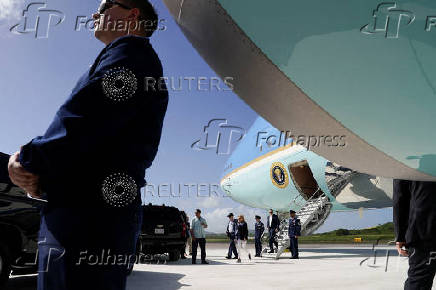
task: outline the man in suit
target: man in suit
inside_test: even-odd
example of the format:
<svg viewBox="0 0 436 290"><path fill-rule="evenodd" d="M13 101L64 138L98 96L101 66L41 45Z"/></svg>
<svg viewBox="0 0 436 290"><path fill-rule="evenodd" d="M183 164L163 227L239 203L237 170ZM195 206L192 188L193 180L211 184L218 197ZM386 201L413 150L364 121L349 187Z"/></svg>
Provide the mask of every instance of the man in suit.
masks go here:
<svg viewBox="0 0 436 290"><path fill-rule="evenodd" d="M232 258L232 252L234 255L234 259L238 259L238 253L237 251L235 242L237 230L237 223L234 219L234 217L233 213L229 213L227 217L229 218L229 221L227 226L226 233L230 241L227 257L226 255L227 260Z"/></svg>
<svg viewBox="0 0 436 290"><path fill-rule="evenodd" d="M11 180L34 197L40 197L43 192L48 204L42 211L38 246L39 258L38 290L91 289L125 289L128 264L135 253L135 247L142 221L140 189L145 185L145 169L151 166L157 152L168 101L168 93L163 82L159 87L145 83L145 79L163 80L162 64L150 43L149 38L157 28L158 17L152 5L146 0L103 0L93 17L95 21L95 37L106 45L93 64L78 81L70 96L59 109L44 135L35 138L25 145L10 158L8 167ZM96 265L90 257L103 257Z"/></svg>
<svg viewBox="0 0 436 290"><path fill-rule="evenodd" d="M267 219L267 228L269 235L269 245L270 249L269 253L274 253L273 243L278 249L278 243L275 239L276 234L279 230L280 222L277 215L273 214L273 210L271 208L269 211L269 215Z"/></svg>
<svg viewBox="0 0 436 290"><path fill-rule="evenodd" d="M290 248L292 255L291 259L299 259L298 244L298 237L301 236L301 224L300 220L296 217L296 212L292 210L290 210L290 216L289 223L288 234L290 241Z"/></svg>
<svg viewBox="0 0 436 290"><path fill-rule="evenodd" d="M396 239L396 247L400 255L409 256L409 263L408 278L405 282L404 289L409 290L413 290L417 289L424 290L431 290L436 270L436 182L406 181L408 180L394 180L393 185L393 217Z"/></svg>
<svg viewBox="0 0 436 290"><path fill-rule="evenodd" d="M255 257L261 257L262 249L262 245L261 238L264 232L264 225L261 221L261 217L257 215L255 217L256 222L255 225L255 248L256 252Z"/></svg>

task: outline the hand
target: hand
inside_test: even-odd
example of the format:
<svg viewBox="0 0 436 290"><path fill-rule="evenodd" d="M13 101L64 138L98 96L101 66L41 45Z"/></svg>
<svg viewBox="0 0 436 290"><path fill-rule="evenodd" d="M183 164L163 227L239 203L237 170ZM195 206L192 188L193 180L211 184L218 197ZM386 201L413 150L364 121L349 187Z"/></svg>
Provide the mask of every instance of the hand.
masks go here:
<svg viewBox="0 0 436 290"><path fill-rule="evenodd" d="M396 242L396 248L399 254L399 255L404 256L409 256L409 254L407 250L403 250L402 247L403 247L407 244L404 242Z"/></svg>
<svg viewBox="0 0 436 290"><path fill-rule="evenodd" d="M24 190L30 195L35 198L41 197L41 192L39 186L39 176L31 173L24 169L18 160L19 156L19 152L17 152L11 156L9 160L8 166L9 176L12 182Z"/></svg>

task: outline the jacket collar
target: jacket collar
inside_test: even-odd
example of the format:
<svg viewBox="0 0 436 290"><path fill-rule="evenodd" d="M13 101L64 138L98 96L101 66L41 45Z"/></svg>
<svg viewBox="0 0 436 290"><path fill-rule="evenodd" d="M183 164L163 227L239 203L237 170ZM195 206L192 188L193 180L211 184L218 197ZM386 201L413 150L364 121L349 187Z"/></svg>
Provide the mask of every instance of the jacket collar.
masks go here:
<svg viewBox="0 0 436 290"><path fill-rule="evenodd" d="M144 42L148 43L149 42L149 38L147 37L143 37L135 35L124 35L126 36L122 36L114 40L110 43L107 45L105 49L108 50L124 42L128 42L132 41L133 42Z"/></svg>

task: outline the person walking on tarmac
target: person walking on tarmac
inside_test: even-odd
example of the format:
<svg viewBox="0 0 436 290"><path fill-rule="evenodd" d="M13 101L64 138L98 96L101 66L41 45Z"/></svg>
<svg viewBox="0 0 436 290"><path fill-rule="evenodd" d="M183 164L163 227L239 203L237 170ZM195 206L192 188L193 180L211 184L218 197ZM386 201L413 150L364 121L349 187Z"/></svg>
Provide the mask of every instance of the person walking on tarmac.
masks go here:
<svg viewBox="0 0 436 290"><path fill-rule="evenodd" d="M277 249L278 247L278 243L275 239L276 235L279 230L280 222L277 215L273 214L273 210L271 208L269 211L269 215L267 219L267 226L269 237L269 243L270 249L269 253L274 253L274 250L273 245L275 245Z"/></svg>
<svg viewBox="0 0 436 290"><path fill-rule="evenodd" d="M241 263L242 250L248 255L248 259L251 260L251 255L247 249L248 233L248 228L243 215L240 215L238 218L237 233L236 233L238 249L238 258L237 263Z"/></svg>
<svg viewBox="0 0 436 290"><path fill-rule="evenodd" d="M238 259L238 253L237 251L235 242L237 229L237 222L238 221L234 220L234 216L233 213L229 213L227 217L229 218L229 221L227 226L226 233L230 241L228 252L226 259L231 259L232 257L232 252L234 255L234 259Z"/></svg>

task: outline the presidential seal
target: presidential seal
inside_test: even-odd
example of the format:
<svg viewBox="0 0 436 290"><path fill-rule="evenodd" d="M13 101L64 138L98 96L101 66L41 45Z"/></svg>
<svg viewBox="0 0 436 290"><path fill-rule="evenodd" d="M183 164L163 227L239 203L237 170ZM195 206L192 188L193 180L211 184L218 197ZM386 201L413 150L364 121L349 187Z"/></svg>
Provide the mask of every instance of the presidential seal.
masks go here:
<svg viewBox="0 0 436 290"><path fill-rule="evenodd" d="M276 186L280 188L285 188L289 183L289 178L285 168L283 164L279 162L274 162L276 163L273 163L270 170L272 183Z"/></svg>

